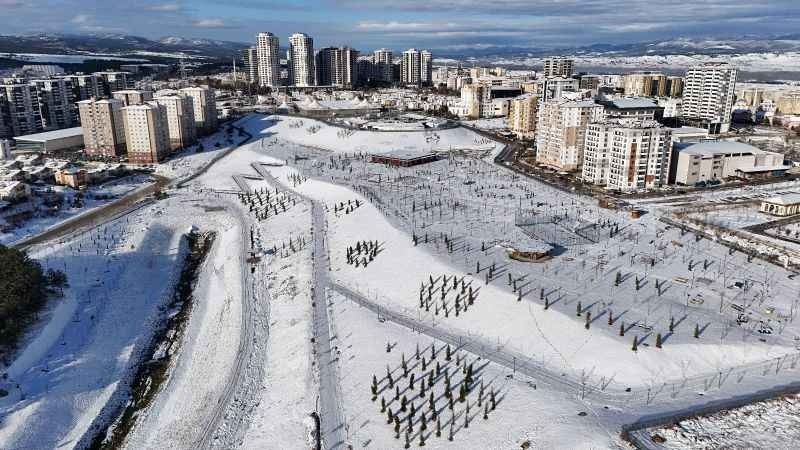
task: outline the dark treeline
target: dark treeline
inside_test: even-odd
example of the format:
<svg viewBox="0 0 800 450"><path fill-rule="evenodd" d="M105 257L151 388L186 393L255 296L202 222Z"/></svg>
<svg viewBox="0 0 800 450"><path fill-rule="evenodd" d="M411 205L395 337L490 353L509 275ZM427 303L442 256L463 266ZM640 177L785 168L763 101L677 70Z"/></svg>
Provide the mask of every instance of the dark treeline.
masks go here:
<svg viewBox="0 0 800 450"><path fill-rule="evenodd" d="M0 245L0 353L5 353L14 348L17 341L25 330L37 317L40 310L45 304L48 294L61 290L67 283L66 275L62 271L50 269L44 271L38 261L32 259L24 252Z"/></svg>

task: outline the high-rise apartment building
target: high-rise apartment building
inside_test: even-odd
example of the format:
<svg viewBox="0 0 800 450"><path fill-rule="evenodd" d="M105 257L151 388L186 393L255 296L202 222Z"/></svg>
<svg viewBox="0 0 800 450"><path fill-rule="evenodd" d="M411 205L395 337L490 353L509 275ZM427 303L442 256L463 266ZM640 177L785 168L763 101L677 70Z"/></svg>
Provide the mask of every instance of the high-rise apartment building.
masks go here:
<svg viewBox="0 0 800 450"><path fill-rule="evenodd" d="M44 130L52 130L76 126L78 121L77 112L74 107L74 100L72 96L72 90L68 87L68 83L63 78L33 79L29 83L36 87L39 110L41 117L42 126Z"/></svg>
<svg viewBox="0 0 800 450"><path fill-rule="evenodd" d="M243 61L244 63L244 69L248 83L258 84L258 48L255 46L242 50Z"/></svg>
<svg viewBox="0 0 800 450"><path fill-rule="evenodd" d="M122 109L125 105L122 101L115 99L91 99L78 102L81 124L83 131L86 153L91 156L116 157L123 155L126 151L125 132Z"/></svg>
<svg viewBox="0 0 800 450"><path fill-rule="evenodd" d="M574 60L566 58L556 57L545 59L543 71L545 77L549 78L553 77L558 78L568 78L572 76L574 72Z"/></svg>
<svg viewBox="0 0 800 450"><path fill-rule="evenodd" d="M263 87L278 87L280 83L279 46L279 38L273 34L268 32L263 32L257 34L256 52L258 80L259 85Z"/></svg>
<svg viewBox="0 0 800 450"><path fill-rule="evenodd" d="M604 119L604 110L603 106L591 101L550 100L540 104L536 128L536 162L563 171L571 171L580 170L583 160L583 155L585 135L588 124Z"/></svg>
<svg viewBox="0 0 800 450"><path fill-rule="evenodd" d="M120 91L116 91L111 94L113 98L123 101L125 106L129 106L140 105L153 100L153 91L139 90L122 90Z"/></svg>
<svg viewBox="0 0 800 450"><path fill-rule="evenodd" d="M375 50L373 54L373 61L375 72L374 78L379 81L390 83L395 81L393 74L393 54L392 50L382 48L384 49Z"/></svg>
<svg viewBox="0 0 800 450"><path fill-rule="evenodd" d="M682 92L682 87L683 81L681 77L670 77L660 73L644 72L628 74L622 76L624 92L626 96L647 97L653 96L662 97L679 97Z"/></svg>
<svg viewBox="0 0 800 450"><path fill-rule="evenodd" d="M420 74L421 80L421 84L427 86L433 85L433 56L431 52L427 50L422 50L420 54L421 66L421 70Z"/></svg>
<svg viewBox="0 0 800 450"><path fill-rule="evenodd" d="M78 74L74 75L66 75L62 77L67 81L72 91L72 98L76 101L87 100L93 98L101 98L103 95L102 83L100 78L95 74Z"/></svg>
<svg viewBox="0 0 800 450"><path fill-rule="evenodd" d="M289 37L289 50L290 58L289 62L290 72L290 83L297 87L314 86L315 78L314 59L313 38L304 33L296 33Z"/></svg>
<svg viewBox="0 0 800 450"><path fill-rule="evenodd" d="M107 98L111 98L113 92L118 91L125 90L131 87L127 72L109 71L99 72L93 74L98 77L101 83L103 96Z"/></svg>
<svg viewBox="0 0 800 450"><path fill-rule="evenodd" d="M357 67L358 51L348 47L328 47L319 50L316 56L316 84L322 86L352 87L358 83L358 71Z"/></svg>
<svg viewBox="0 0 800 450"><path fill-rule="evenodd" d="M737 70L728 64L707 63L702 65L690 68L687 72L684 81L682 111L683 119L707 127L712 134L723 133L729 131L735 92Z"/></svg>
<svg viewBox="0 0 800 450"><path fill-rule="evenodd" d="M200 87L191 87L180 89L181 93L191 98L193 103L193 110L196 127L199 135L206 135L215 132L218 126L215 91L211 88L204 86Z"/></svg>
<svg viewBox="0 0 800 450"><path fill-rule="evenodd" d="M122 108L128 159L132 164L154 164L163 160L169 153L168 121L166 107L156 102L148 102L144 104Z"/></svg>
<svg viewBox="0 0 800 450"><path fill-rule="evenodd" d="M507 122L508 129L515 134L518 138L527 139L533 138L535 134L538 108L539 98L532 94L526 94L515 98L510 101Z"/></svg>
<svg viewBox="0 0 800 450"><path fill-rule="evenodd" d="M403 52L401 66L401 75L400 80L403 85L421 85L422 79L421 70L422 72L421 59L421 52L418 50L413 48Z"/></svg>
<svg viewBox="0 0 800 450"><path fill-rule="evenodd" d="M603 186L610 190L630 191L660 187L667 184L669 172L669 161L672 149L671 130L652 120L614 119L589 124L586 131L582 177L584 181Z"/></svg>
<svg viewBox="0 0 800 450"><path fill-rule="evenodd" d="M27 83L13 82L6 84L0 84L0 138L5 138L41 132L43 128L37 90L36 86Z"/></svg>
<svg viewBox="0 0 800 450"><path fill-rule="evenodd" d="M154 101L166 108L166 119L168 127L169 146L173 150L177 150L195 143L197 139L195 123L193 101L191 97L185 95L171 94L156 97Z"/></svg>

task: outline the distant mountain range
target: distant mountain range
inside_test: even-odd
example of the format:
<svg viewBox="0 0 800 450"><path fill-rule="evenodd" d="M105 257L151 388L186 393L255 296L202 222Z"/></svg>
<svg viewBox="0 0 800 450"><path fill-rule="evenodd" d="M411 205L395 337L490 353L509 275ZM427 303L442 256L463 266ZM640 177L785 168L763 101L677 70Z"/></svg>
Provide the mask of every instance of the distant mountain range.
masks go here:
<svg viewBox="0 0 800 450"><path fill-rule="evenodd" d="M622 44L595 44L586 46L566 47L553 49L510 47L491 47L475 49L464 47L454 50L442 49L436 52L438 55L455 58L472 58L489 59L495 57L540 57L554 55L597 56L621 56L676 55L729 55L755 53L777 53L800 52L800 33L785 35L692 38L682 37L669 40Z"/></svg>
<svg viewBox="0 0 800 450"><path fill-rule="evenodd" d="M37 34L18 36L0 35L0 53L26 53L72 55L100 54L124 56L129 55L144 55L170 57L185 55L191 57L216 58L229 58L249 44L205 39L193 39L178 37L166 37L156 40L135 36L119 34L88 34L84 35L68 34Z"/></svg>
<svg viewBox="0 0 800 450"><path fill-rule="evenodd" d="M473 48L467 46L433 49L437 62L450 64L457 60L475 64L486 64L525 68L540 66L543 58L554 54L575 57L577 67L585 69L606 68L613 70L628 70L640 68L680 71L693 64L716 59L725 59L739 66L742 70L778 72L788 71L800 73L800 33L786 35L685 38L626 44L599 44L553 49L492 46ZM227 60L252 44L237 42L169 36L157 40L121 34L33 34L18 36L0 35L0 61L5 53L36 54L54 55L51 60L59 62L55 55L96 56L96 59L122 57L163 61L182 57L215 60ZM39 58L34 60L46 62L49 58Z"/></svg>

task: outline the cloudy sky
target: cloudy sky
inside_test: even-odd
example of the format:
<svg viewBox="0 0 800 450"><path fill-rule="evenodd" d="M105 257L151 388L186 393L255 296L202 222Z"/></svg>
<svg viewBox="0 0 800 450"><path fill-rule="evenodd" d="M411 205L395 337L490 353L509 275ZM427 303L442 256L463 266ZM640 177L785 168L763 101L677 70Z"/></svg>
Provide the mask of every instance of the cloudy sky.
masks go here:
<svg viewBox="0 0 800 450"><path fill-rule="evenodd" d="M414 46L445 50L510 46L542 48L600 43L638 42L683 36L734 36L800 32L800 0L774 0L743 2L725 0L323 0L0 0L0 34L49 32L124 33L156 38L171 35L220 39L249 42L257 31L271 31L285 40L289 34L300 31L313 35L316 45L351 45L364 51L384 46L397 49Z"/></svg>

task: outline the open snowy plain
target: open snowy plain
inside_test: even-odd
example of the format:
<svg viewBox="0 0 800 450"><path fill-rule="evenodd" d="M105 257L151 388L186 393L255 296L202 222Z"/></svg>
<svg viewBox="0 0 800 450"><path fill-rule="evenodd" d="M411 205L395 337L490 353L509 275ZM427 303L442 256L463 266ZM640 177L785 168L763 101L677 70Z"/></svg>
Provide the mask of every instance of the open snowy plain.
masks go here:
<svg viewBox="0 0 800 450"><path fill-rule="evenodd" d="M207 154L188 154L169 164L165 172L188 182L168 190L168 197L96 229L31 251L36 258L67 271L71 285L5 368L8 396L0 400L0 440L5 448L82 448L104 432L129 399L131 378L154 331L169 313L164 307L183 261L183 235L192 227L217 235L200 271L185 329L153 401L136 413L122 444L128 448L313 448L318 411L323 448L403 448L407 442L438 448L627 448L619 433L628 424L681 416L692 409L789 385L798 377L797 283L790 272L659 221L660 207L635 220L627 212L599 208L596 202L517 175L491 162L503 146L462 128L414 132L349 131L305 118L252 115L238 121L254 137L217 161ZM408 168L389 168L371 162L367 154L395 151L441 153L439 161ZM508 258L516 249L550 249L551 256L535 263ZM213 162L200 176L188 178Z"/></svg>

